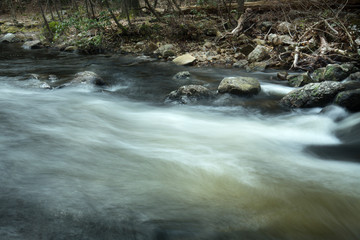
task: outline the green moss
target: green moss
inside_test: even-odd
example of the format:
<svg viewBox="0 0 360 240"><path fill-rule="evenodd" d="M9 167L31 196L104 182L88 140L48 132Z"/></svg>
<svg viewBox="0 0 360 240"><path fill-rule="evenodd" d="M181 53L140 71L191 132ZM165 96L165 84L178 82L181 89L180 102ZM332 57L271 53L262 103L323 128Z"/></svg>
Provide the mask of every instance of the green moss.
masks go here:
<svg viewBox="0 0 360 240"><path fill-rule="evenodd" d="M0 27L0 31L3 33L16 33L21 31L18 27L14 26L9 26L1 25Z"/></svg>

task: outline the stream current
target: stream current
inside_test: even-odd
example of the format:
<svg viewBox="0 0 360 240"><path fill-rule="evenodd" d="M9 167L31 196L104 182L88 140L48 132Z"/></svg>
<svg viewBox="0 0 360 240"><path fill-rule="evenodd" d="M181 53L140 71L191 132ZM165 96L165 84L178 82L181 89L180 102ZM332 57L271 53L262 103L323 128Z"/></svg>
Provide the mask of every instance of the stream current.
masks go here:
<svg viewBox="0 0 360 240"><path fill-rule="evenodd" d="M278 100L292 89L275 79L275 73L248 73L235 69L179 67L172 64L136 57L112 55L83 56L47 50L25 50L13 44L0 44L0 240L71 239L77 240L108 239L279 239L303 240L360 239L360 113L351 114L340 108L334 107L322 112L320 108L291 111L282 110L277 104ZM164 103L166 94L184 84L197 83L214 90L224 76L254 76L261 82L262 90L259 95L250 99L224 95L206 103L183 105ZM49 90L39 88L41 77L54 86L70 81L74 74L85 70L95 72L112 84L104 89L84 84ZM185 69L191 73L191 80L174 80L174 74Z"/></svg>

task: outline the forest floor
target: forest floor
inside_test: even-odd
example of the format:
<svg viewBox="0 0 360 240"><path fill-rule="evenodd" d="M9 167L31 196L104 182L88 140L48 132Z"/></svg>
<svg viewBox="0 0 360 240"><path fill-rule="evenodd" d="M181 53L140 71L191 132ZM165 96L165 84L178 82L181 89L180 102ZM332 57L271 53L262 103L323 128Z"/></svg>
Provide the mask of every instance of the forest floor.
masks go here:
<svg viewBox="0 0 360 240"><path fill-rule="evenodd" d="M146 12L131 20L131 26L126 19L119 20L126 28L126 32L119 29L109 17L100 17L96 20L92 19L85 20L67 12L67 21L52 20L48 15L51 33L51 39L39 14L18 15L14 21L9 15L0 15L0 37L8 33L14 33L20 41L40 40L42 45L68 51L76 51L80 53L90 54L107 52L116 53L142 54L170 61L183 54L188 53L194 58L193 64L200 66L209 65L220 65L228 67L238 67L250 70L260 71L270 68L289 70L311 71L331 63L353 62L359 67L360 57L360 18L359 10L340 6L335 8L325 7L315 7L306 9L302 6L249 6L238 22L234 14L223 12L221 15L216 7L185 7L176 16L162 12L162 22Z"/></svg>

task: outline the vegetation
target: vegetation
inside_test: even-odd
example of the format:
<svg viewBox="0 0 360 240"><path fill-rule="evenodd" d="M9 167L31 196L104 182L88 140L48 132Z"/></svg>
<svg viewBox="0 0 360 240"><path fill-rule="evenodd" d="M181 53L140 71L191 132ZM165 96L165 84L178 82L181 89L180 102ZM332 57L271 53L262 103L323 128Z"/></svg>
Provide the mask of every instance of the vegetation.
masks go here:
<svg viewBox="0 0 360 240"><path fill-rule="evenodd" d="M229 53L233 51L232 55L247 53L237 51L252 39L263 40L270 44L272 54L271 60L289 68L306 70L338 61L353 61L358 59L358 46L355 41L360 36L359 8L360 2L355 0L342 1L338 0L273 0L255 1L233 0L100 0L3 0L0 4L1 11L10 15L14 19L29 12L37 13L38 19L43 22L43 33L49 44L60 44L75 45L84 53L95 53L102 52L105 48L116 51L126 43L133 44L145 40L155 42L161 41L168 42L177 42L182 49L191 49L191 41L203 44L205 40L212 42L221 49L225 49ZM273 35L288 35L292 43L290 47L285 48L279 39ZM276 24L286 21L285 31L281 30ZM277 23L267 25L267 22Z"/></svg>

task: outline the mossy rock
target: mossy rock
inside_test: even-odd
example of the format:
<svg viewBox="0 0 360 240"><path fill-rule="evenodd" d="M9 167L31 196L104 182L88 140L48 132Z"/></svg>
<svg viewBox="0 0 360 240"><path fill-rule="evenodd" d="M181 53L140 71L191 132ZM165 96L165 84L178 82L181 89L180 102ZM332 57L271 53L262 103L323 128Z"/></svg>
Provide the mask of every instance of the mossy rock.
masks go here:
<svg viewBox="0 0 360 240"><path fill-rule="evenodd" d="M359 112L360 110L360 89L356 89L354 90L350 90L341 92L336 96L335 101L336 104L343 107L352 112Z"/></svg>
<svg viewBox="0 0 360 240"><path fill-rule="evenodd" d="M288 76L287 79L290 86L296 87L300 87L310 83L314 82L310 75L307 73L302 73L304 74Z"/></svg>

